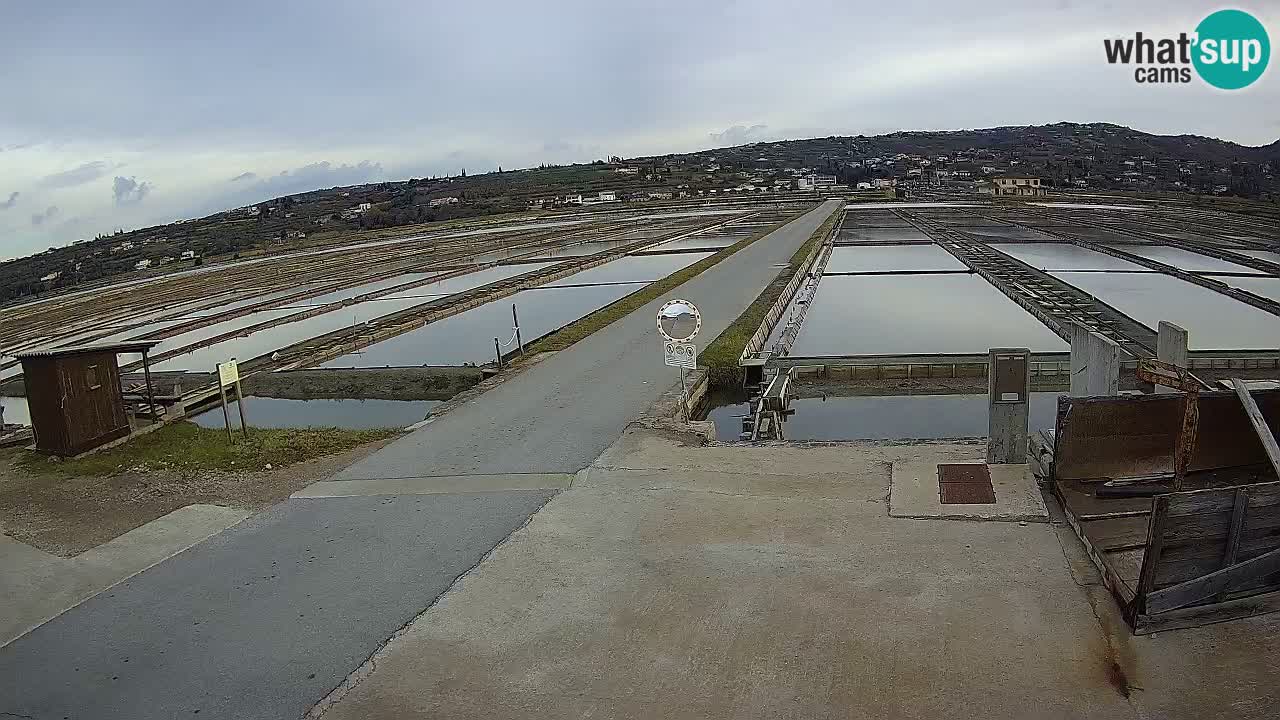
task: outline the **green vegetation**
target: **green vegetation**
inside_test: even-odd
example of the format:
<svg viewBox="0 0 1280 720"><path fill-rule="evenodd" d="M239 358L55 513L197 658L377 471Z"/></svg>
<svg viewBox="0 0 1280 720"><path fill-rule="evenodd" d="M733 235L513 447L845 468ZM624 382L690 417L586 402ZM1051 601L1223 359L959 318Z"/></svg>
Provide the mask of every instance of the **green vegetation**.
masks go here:
<svg viewBox="0 0 1280 720"><path fill-rule="evenodd" d="M248 441L238 432L234 444L228 444L225 430L204 428L188 422L177 422L136 438L124 444L80 459L58 461L31 453L25 454L18 462L24 469L34 472L55 472L71 475L106 476L136 469L194 471L211 470L232 471L241 470L250 471L264 469L268 464L278 467L317 457L338 453L368 443L397 435L398 429L348 430L332 428L300 429L256 429L251 426Z"/></svg>
<svg viewBox="0 0 1280 720"><path fill-rule="evenodd" d="M565 349L645 305L665 295L679 286L789 222L794 218L788 218L763 229L699 261L612 303L588 315L533 343L526 348L528 355Z"/></svg>
<svg viewBox="0 0 1280 720"><path fill-rule="evenodd" d="M700 364L708 369L710 381L713 387L725 387L742 384L743 373L739 360L746 345L763 322L768 311L779 298L786 286L800 269L808 253L829 233L839 217L840 213L833 213L793 255L788 264L735 321L700 353Z"/></svg>

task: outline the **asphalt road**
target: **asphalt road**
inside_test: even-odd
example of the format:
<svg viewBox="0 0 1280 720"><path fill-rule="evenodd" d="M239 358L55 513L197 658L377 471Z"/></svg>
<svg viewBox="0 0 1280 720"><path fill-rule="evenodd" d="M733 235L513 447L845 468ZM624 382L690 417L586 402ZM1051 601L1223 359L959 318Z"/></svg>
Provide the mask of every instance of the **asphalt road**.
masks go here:
<svg viewBox="0 0 1280 720"><path fill-rule="evenodd" d="M342 480L464 476L448 483L448 493L290 499L108 590L0 649L0 717L144 720L148 718L298 718L339 684L390 636L411 620L553 496L556 491L482 488L481 476L575 473L590 463L679 377L663 364L654 320L661 299L517 376L337 475ZM831 201L736 254L671 293L697 303L704 313L703 340L715 337L746 308L797 249L840 204Z"/></svg>
<svg viewBox="0 0 1280 720"><path fill-rule="evenodd" d="M582 470L619 436L624 428L679 379L676 369L663 365L662 346L654 318L666 298L661 298L484 394L481 400L464 404L334 476L336 480L352 480L516 473L574 473ZM839 207L839 201L830 201L737 253L670 293L693 302L702 310L703 328L695 343L714 339L751 303L813 232Z"/></svg>
<svg viewBox="0 0 1280 720"><path fill-rule="evenodd" d="M180 718L297 719L339 684L374 651L552 497L555 491L515 491L495 493L289 500L97 596L0 649L0 718L135 720Z"/></svg>

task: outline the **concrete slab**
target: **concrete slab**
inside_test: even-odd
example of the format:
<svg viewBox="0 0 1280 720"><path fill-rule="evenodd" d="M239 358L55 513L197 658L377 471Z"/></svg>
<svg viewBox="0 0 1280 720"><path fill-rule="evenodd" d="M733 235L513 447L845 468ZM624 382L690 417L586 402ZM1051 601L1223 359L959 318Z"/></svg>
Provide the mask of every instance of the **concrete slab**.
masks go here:
<svg viewBox="0 0 1280 720"><path fill-rule="evenodd" d="M293 494L291 498L350 497L380 495L412 495L469 492L489 492L515 490L565 490L573 483L574 475L563 473L508 473L491 475L461 475L360 480L334 480L315 483Z"/></svg>
<svg viewBox="0 0 1280 720"><path fill-rule="evenodd" d="M326 720L432 717L468 718L591 717L637 718L936 717L1134 718L1138 713L1111 681L1111 652L1086 599L1069 574L1052 527L1048 524L921 522L888 517L886 503L890 458L922 447L863 444L834 447L734 448L738 459L724 473L722 449L689 447L627 433L637 457L612 449L608 465L595 465L358 671L358 679L317 713ZM626 470L632 459L644 465L653 451L678 470ZM776 477L752 476L756 467L767 467ZM773 457L783 453L790 478ZM944 454L972 448L942 446Z"/></svg>
<svg viewBox="0 0 1280 720"><path fill-rule="evenodd" d="M249 513L245 510L209 505L191 505L178 509L74 558L65 558L47 553L6 536L0 536L0 574L5 580L0 586L0 646L5 645L43 623L123 580L154 565L243 520Z"/></svg>
<svg viewBox="0 0 1280 720"><path fill-rule="evenodd" d="M100 594L0 649L0 716L138 720L198 716L221 718L299 718L384 642L554 495L554 491L288 500Z"/></svg>
<svg viewBox="0 0 1280 720"><path fill-rule="evenodd" d="M942 504L939 495L937 466L942 460L927 456L921 458L892 463L889 514L893 517L1047 522L1049 515L1030 466L1025 464L994 464L989 466L996 502L989 504ZM983 464L981 459L971 459L976 464Z"/></svg>

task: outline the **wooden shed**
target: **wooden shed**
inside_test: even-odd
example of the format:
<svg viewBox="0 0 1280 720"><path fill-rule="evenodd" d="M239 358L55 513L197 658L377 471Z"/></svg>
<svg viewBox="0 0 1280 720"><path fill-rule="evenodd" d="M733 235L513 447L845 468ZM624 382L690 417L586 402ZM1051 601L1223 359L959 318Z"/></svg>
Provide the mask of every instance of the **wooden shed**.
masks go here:
<svg viewBox="0 0 1280 720"><path fill-rule="evenodd" d="M143 357L149 398L151 387L147 355L158 341L140 341L36 350L16 355L21 362L36 450L63 456L76 455L129 435L131 430L124 400L117 353L140 353Z"/></svg>

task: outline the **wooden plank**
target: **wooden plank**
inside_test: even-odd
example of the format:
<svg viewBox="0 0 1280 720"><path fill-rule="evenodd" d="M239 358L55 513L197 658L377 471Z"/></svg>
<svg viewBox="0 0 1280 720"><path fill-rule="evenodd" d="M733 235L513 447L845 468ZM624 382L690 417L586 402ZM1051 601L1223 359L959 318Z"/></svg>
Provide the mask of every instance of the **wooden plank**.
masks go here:
<svg viewBox="0 0 1280 720"><path fill-rule="evenodd" d="M1248 417L1265 451L1270 462L1278 477L1280 477L1280 448L1265 418L1254 400L1248 387L1242 379L1233 378L1232 382Z"/></svg>
<svg viewBox="0 0 1280 720"><path fill-rule="evenodd" d="M1153 589L1163 544L1163 533L1169 509L1169 496L1159 496L1154 499L1153 508L1148 531L1148 546L1144 556L1138 584L1136 591L1136 606L1140 612L1147 612L1145 604L1147 595Z"/></svg>
<svg viewBox="0 0 1280 720"><path fill-rule="evenodd" d="M1183 583L1154 591L1146 595L1144 607L1146 614L1156 614L1184 607L1227 590L1235 583L1263 576L1280 571L1280 548L1229 567Z"/></svg>
<svg viewBox="0 0 1280 720"><path fill-rule="evenodd" d="M1230 526L1226 538L1226 545L1221 564L1222 569L1236 564L1236 558L1240 543L1248 504L1248 497L1245 488L1237 488L1235 494L1235 503L1230 521Z"/></svg>
<svg viewBox="0 0 1280 720"><path fill-rule="evenodd" d="M1102 558L1109 568L1129 587L1136 587L1140 575L1142 561L1145 551L1144 547L1115 551L1105 551Z"/></svg>
<svg viewBox="0 0 1280 720"><path fill-rule="evenodd" d="M1195 627L1273 612L1280 610L1280 591L1276 591L1209 605L1191 606L1155 615L1139 614L1133 621L1134 634L1141 635L1171 630Z"/></svg>
<svg viewBox="0 0 1280 720"><path fill-rule="evenodd" d="M1179 517L1209 513L1230 513L1234 506L1234 488L1216 488L1211 489L1187 491L1170 495L1173 502L1170 509L1170 517ZM1280 505L1280 482L1272 481L1250 485L1250 510Z"/></svg>
<svg viewBox="0 0 1280 720"><path fill-rule="evenodd" d="M1105 561L1103 555L1092 543L1079 522L1069 510L1065 515L1071 527L1083 545L1087 554L1102 578L1105 586L1109 589L1127 618L1133 613L1132 602L1135 594L1133 585L1126 582L1115 569ZM1061 494L1061 488L1059 483L1055 483L1054 488L1059 500L1065 507L1065 502Z"/></svg>
<svg viewBox="0 0 1280 720"><path fill-rule="evenodd" d="M1082 530L1096 547L1105 551L1146 546L1149 521L1145 513L1142 517L1120 518L1085 522L1081 522Z"/></svg>

